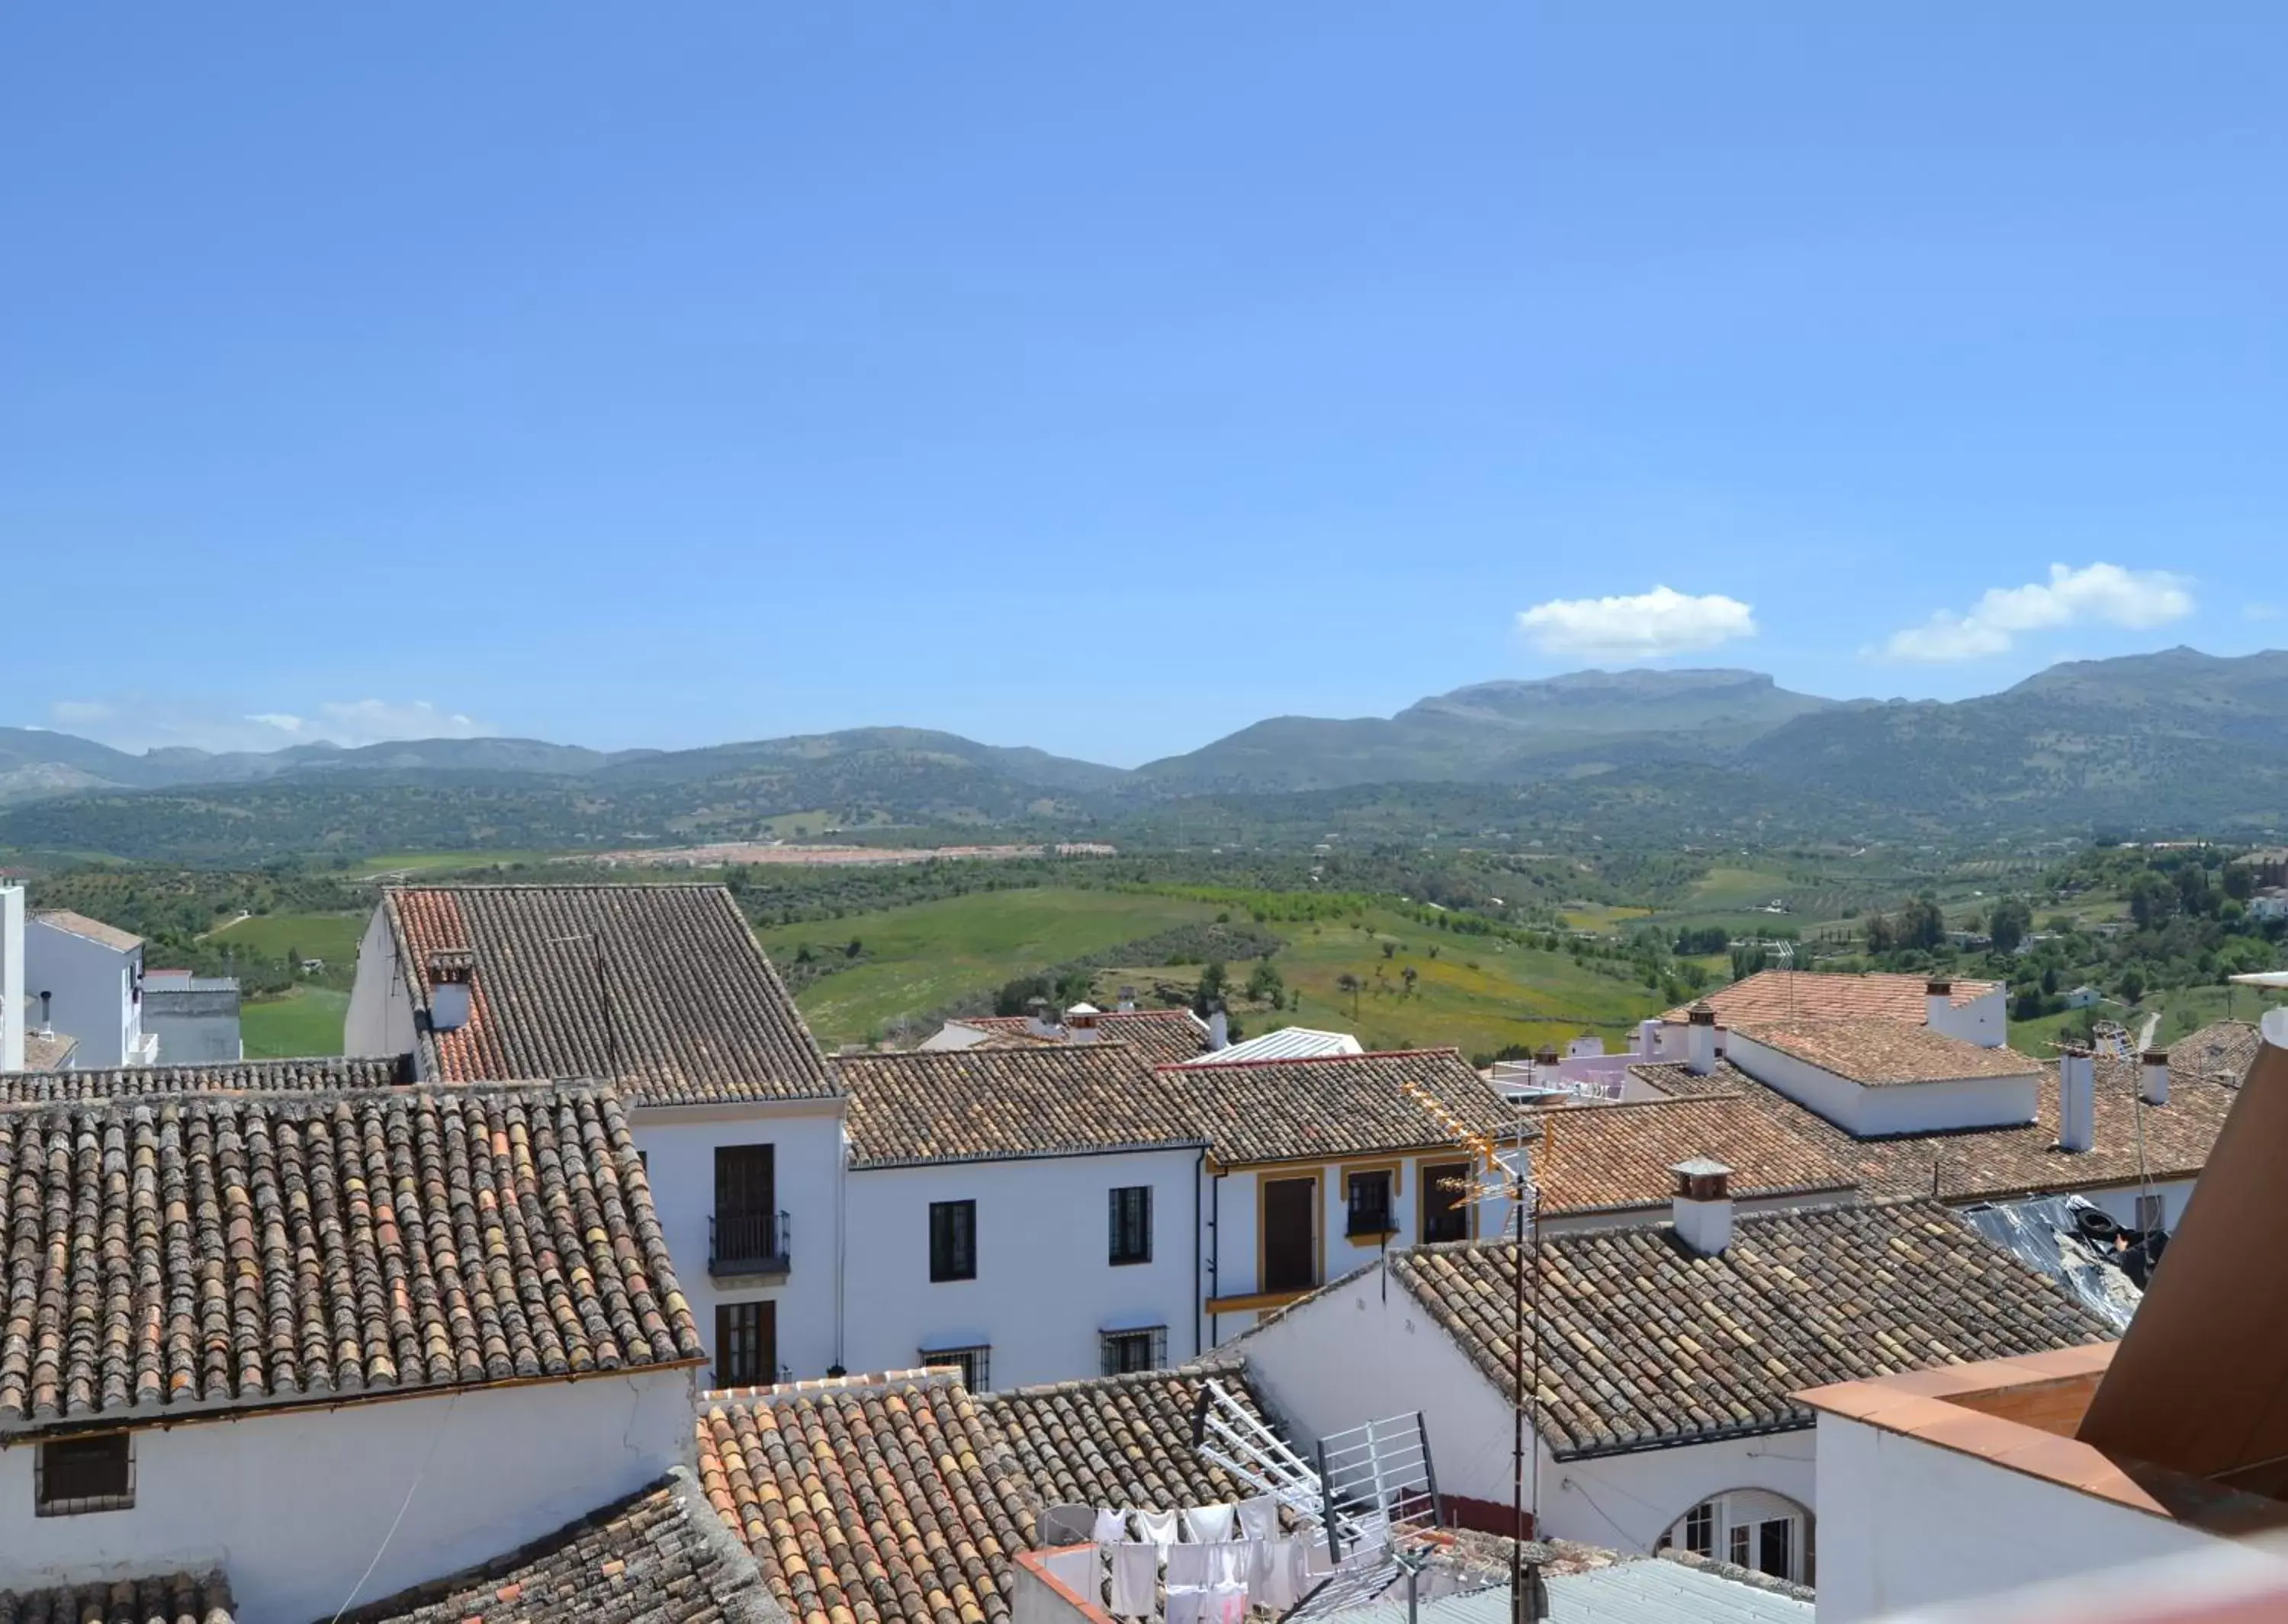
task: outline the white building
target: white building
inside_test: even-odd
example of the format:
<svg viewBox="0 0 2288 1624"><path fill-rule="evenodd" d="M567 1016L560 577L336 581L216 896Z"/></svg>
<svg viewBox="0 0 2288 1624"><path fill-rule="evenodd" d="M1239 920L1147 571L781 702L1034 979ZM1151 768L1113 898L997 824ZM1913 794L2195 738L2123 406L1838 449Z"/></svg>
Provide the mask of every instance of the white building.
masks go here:
<svg viewBox="0 0 2288 1624"><path fill-rule="evenodd" d="M342 1064L331 1088L305 1063L12 1075L0 1082L0 1184L15 1192L11 1245L0 1256L0 1297L15 1306L0 1362L0 1592L40 1592L154 1574L223 1573L245 1620L330 1618L360 1587L377 1597L500 1555L660 1480L690 1448L693 1377L705 1357L656 1224L640 1160L617 1100L592 1086L369 1087L372 1067ZM67 1146L107 1144L138 1177ZM97 1236L121 1237L117 1266L96 1265Z"/></svg>
<svg viewBox="0 0 2288 1624"><path fill-rule="evenodd" d="M1302 1432L1323 1435L1393 1411L1421 1410L1450 1518L1486 1529L1509 1531L1516 1363L1539 1398L1528 1416L1540 1490L1536 1533L1645 1553L1668 1543L1802 1582L1814 1573L1815 1480L1807 1437L1813 1415L1791 1396L1813 1372L1882 1374L1913 1365L2077 1345L2105 1329L2072 1299L1934 1203L1888 1203L1735 1216L1720 1163L1688 1162L1678 1170L1674 1223L1553 1235L1521 1259L1514 1242L1476 1242L1394 1252L1266 1320L1235 1343L1267 1403Z"/></svg>
<svg viewBox="0 0 2288 1624"><path fill-rule="evenodd" d="M72 1034L77 1040L76 1064L98 1069L150 1064L158 1058L157 1042L142 1026L144 940L137 935L66 910L50 910L33 915L25 929L25 994L41 1012L42 1025Z"/></svg>
<svg viewBox="0 0 2288 1624"><path fill-rule="evenodd" d="M722 1386L818 1374L845 1361L844 1091L727 889L714 885L402 887L386 891L362 939L345 1034L351 1055L409 1056L417 1076L463 1082L527 1075L603 1079L620 1087L658 1200L659 1218Z"/></svg>
<svg viewBox="0 0 2288 1624"><path fill-rule="evenodd" d="M1210 1140L1203 1214L1206 1341L1211 1346L1246 1329L1258 1316L1298 1299L1383 1250L1498 1231L1509 1213L1505 1196L1481 1194L1490 1148L1521 1142L1531 1130L1452 1049L1166 1066L1159 1074L1180 1084Z"/></svg>
<svg viewBox="0 0 2288 1624"><path fill-rule="evenodd" d="M1205 1138L1190 1118L1185 1096L1124 1042L1105 1042L846 1056L838 1063L850 1096L851 1159L846 1182L846 1361L862 1370L955 1365L973 1391L1163 1367L1202 1351L1199 1209Z"/></svg>
<svg viewBox="0 0 2288 1624"><path fill-rule="evenodd" d="M24 891L20 886L0 884L0 1073L20 1071L26 1066L28 1021L24 965L26 928Z"/></svg>
<svg viewBox="0 0 2288 1624"><path fill-rule="evenodd" d="M1823 1624L1845 1624L2054 1581L2091 1580L2097 1594L2118 1596L2103 1571L2123 1565L2183 1557L2197 1573L2239 1542L2288 1528L2288 1415L2277 1400L2288 1375L2288 1279L2269 1262L2288 1240L2288 1207L2277 1173L2288 1138L2288 1012L2275 1010L2236 1109L2139 1311L2120 1343L1821 1387L1800 1396L1817 1414L1818 1510L1830 1535L1821 1557L1818 1615ZM2228 1617L2277 1617L2276 1608L2248 1604ZM2030 1604L1999 1616L2052 1616Z"/></svg>
<svg viewBox="0 0 2288 1624"><path fill-rule="evenodd" d="M198 1065L234 1061L244 1058L241 1027L241 987L234 977L202 977L182 969L146 969L143 984L143 1024L160 1057L171 1065Z"/></svg>

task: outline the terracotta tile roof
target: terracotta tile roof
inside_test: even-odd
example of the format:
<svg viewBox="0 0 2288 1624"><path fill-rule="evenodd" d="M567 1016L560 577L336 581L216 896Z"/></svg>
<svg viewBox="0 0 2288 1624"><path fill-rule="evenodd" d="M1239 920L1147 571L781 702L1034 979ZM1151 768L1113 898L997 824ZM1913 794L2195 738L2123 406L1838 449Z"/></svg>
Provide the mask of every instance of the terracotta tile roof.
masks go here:
<svg viewBox="0 0 2288 1624"><path fill-rule="evenodd" d="M528 1086L201 1095L0 1106L0 1431L92 1419L160 1420L188 1411L275 1406L539 1377L573 1377L700 1360L703 1355L617 1097L595 1087Z"/></svg>
<svg viewBox="0 0 2288 1624"><path fill-rule="evenodd" d="M1754 1041L1863 1086L1877 1087L1958 1079L2030 1076L2039 1070L2039 1063L2006 1047L1990 1048L1881 1017L1735 1022L1733 1034Z"/></svg>
<svg viewBox="0 0 2288 1624"><path fill-rule="evenodd" d="M422 1013L424 1074L456 1081L528 1077L615 1077L637 1105L686 1105L835 1096L832 1071L727 890L720 886L631 884L390 889L384 899L415 1007ZM439 1034L426 1030L431 965L471 968L471 1015L464 1027Z"/></svg>
<svg viewBox="0 0 2288 1624"><path fill-rule="evenodd" d="M1010 1617L1007 1557L1036 1541L1034 1498L997 1433L950 1372L929 1370L707 1395L698 1427L699 1477L715 1509L757 1555L775 1597L798 1624L1004 1624Z"/></svg>
<svg viewBox="0 0 2288 1624"><path fill-rule="evenodd" d="M1012 1557L1037 1546L1037 1513L1062 1501L1173 1507L1212 1489L1219 1500L1237 1488L1191 1455L1191 1402L1211 1375L1251 1404L1243 1370L1228 1365L1056 1384L974 1398L949 1371L904 1372L706 1395L697 1430L701 1479L716 1510L754 1549L774 1596L798 1624L1006 1624Z"/></svg>
<svg viewBox="0 0 2288 1624"><path fill-rule="evenodd" d="M1505 1104L1454 1049L1161 1067L1159 1075L1178 1081L1193 1100L1194 1114L1212 1137L1214 1159L1226 1164L1325 1159L1456 1144L1460 1130L1510 1139L1530 1131L1529 1119Z"/></svg>
<svg viewBox="0 0 2288 1624"><path fill-rule="evenodd" d="M1624 1227L1545 1239L1537 1426L1560 1460L1809 1426L1812 1414L1791 1396L1801 1388L1936 1364L1962 1362L2097 1342L2112 1333L2061 1289L1985 1240L1936 1202L1895 1202L1738 1216L1729 1248L1712 1258L1691 1253L1666 1225ZM1386 1265L1506 1397L1511 1395L1513 1245L1499 1242L1434 1246L1391 1254Z"/></svg>
<svg viewBox="0 0 2288 1624"><path fill-rule="evenodd" d="M1863 1018L1879 1018L1921 1026L1927 1018L1926 977L1879 971L1855 975L1767 970L1704 995L1722 1025L1736 1026L1742 1021ZM2001 985L1993 981L1954 980L1950 1002L1958 1007L1975 1001ZM1664 1014L1664 1022L1684 1023L1688 1009L1682 1005Z"/></svg>
<svg viewBox="0 0 2288 1624"><path fill-rule="evenodd" d="M166 1574L112 1581L98 1581L28 1592L0 1592L0 1624L234 1624L234 1605L226 1580L219 1573Z"/></svg>
<svg viewBox="0 0 2288 1624"><path fill-rule="evenodd" d="M2094 1061L2093 1150L2077 1153L2058 1149L2058 1080L2055 1062L2043 1064L2036 1121L2027 1124L1859 1139L1725 1061L1706 1077L1694 1077L1680 1066L1648 1065L1629 1068L1635 1075L1673 1094L1733 1093L1813 1142L1853 1169L1871 1196L1929 1196L1957 1203L2138 1183L2141 1176L2165 1182L2198 1176L2236 1095L2238 1078L2228 1084L2202 1070L2236 1042L2234 1034L2206 1027L2171 1052L2171 1097L2165 1107L2139 1105L2140 1066L2107 1058Z"/></svg>
<svg viewBox="0 0 2288 1624"><path fill-rule="evenodd" d="M851 1099L847 1114L854 1167L1057 1155L1153 1146L1205 1145L1205 1137L1189 1118L1187 1097L1124 1042L873 1053L845 1057L838 1063Z"/></svg>
<svg viewBox="0 0 2288 1624"><path fill-rule="evenodd" d="M346 1624L785 1624L785 1615L771 1597L756 1559L715 1513L689 1472L679 1467L658 1484L489 1563L417 1587L344 1614Z"/></svg>
<svg viewBox="0 0 2288 1624"><path fill-rule="evenodd" d="M69 910L56 909L36 912L32 917L38 922L70 934L120 952L129 952L144 945L144 939L133 933Z"/></svg>
<svg viewBox="0 0 2288 1624"><path fill-rule="evenodd" d="M1010 1390L981 1399L982 1411L1005 1439L1039 1504L1077 1503L1169 1509L1243 1499L1252 1492L1198 1456L1190 1436L1195 1406L1211 1378L1264 1420L1264 1411L1239 1364L1157 1371Z"/></svg>
<svg viewBox="0 0 2288 1624"><path fill-rule="evenodd" d="M2181 1078L2197 1077L2236 1089L2262 1046L2258 1027L2251 1023L2226 1019L2205 1026L2176 1041L2167 1050L2173 1081Z"/></svg>
<svg viewBox="0 0 2288 1624"><path fill-rule="evenodd" d="M1815 1140L1795 1131L1744 1099L1704 1097L1650 1102L1563 1106L1537 1113L1542 1137L1531 1157L1532 1176L1542 1192L1542 1212L1552 1216L1665 1204L1672 1198L1674 1164L1698 1156L1712 1156L1734 1169L1729 1187L1736 1199L1849 1190L1856 1184L1856 1175Z"/></svg>
<svg viewBox="0 0 2288 1624"><path fill-rule="evenodd" d="M1135 1048L1156 1065L1188 1058L1207 1052L1207 1037L1203 1024L1187 1009L1168 1010L1108 1010L1098 1015L1100 1037L1115 1038ZM1029 1017L962 1017L958 1024L991 1033L989 1043L1056 1043L1060 1039L1041 1037L1029 1030Z"/></svg>
<svg viewBox="0 0 2288 1624"><path fill-rule="evenodd" d="M0 1104L12 1104L152 1098L189 1094L239 1092L305 1092L387 1088L407 1081L398 1058L328 1058L218 1062L187 1065L0 1073Z"/></svg>

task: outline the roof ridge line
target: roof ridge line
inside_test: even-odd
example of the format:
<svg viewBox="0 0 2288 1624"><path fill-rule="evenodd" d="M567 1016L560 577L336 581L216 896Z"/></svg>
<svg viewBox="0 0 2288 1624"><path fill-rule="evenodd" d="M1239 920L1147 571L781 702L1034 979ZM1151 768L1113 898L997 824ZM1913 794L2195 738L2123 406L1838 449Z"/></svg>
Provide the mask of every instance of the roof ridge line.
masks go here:
<svg viewBox="0 0 2288 1624"><path fill-rule="evenodd" d="M1331 1063L1355 1063L1373 1059L1450 1054L1459 1057L1459 1046L1446 1046L1383 1050L1366 1050L1355 1054L1347 1053L1259 1058L1231 1061L1216 1061L1213 1051L1192 1060L1160 1063L1154 1067L1155 1071L1179 1068L1194 1072L1219 1066L1234 1068Z"/></svg>

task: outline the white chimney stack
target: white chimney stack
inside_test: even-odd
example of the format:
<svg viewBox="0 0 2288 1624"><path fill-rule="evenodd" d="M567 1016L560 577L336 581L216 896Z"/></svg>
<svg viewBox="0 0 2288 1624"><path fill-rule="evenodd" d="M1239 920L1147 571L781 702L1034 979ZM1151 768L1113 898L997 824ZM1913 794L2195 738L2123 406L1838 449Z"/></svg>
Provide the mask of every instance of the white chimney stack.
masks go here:
<svg viewBox="0 0 2288 1624"><path fill-rule="evenodd" d="M2168 1105L2170 1088L2169 1055L2165 1050L2146 1050L2141 1057L2141 1095L2145 1103L2157 1106Z"/></svg>
<svg viewBox="0 0 2288 1624"><path fill-rule="evenodd" d="M2059 1148L2070 1153L2081 1153L2091 1151L2094 1141L2093 1102L2094 1089L2093 1058L2087 1050L2068 1049L2061 1053L2059 1075L2060 1084Z"/></svg>
<svg viewBox="0 0 2288 1624"><path fill-rule="evenodd" d="M1084 1002L1068 1008L1064 1016L1065 1034L1069 1042L1078 1043L1094 1042L1099 1035L1098 1020L1100 1012L1092 1005Z"/></svg>
<svg viewBox="0 0 2288 1624"><path fill-rule="evenodd" d="M1211 1012L1208 1018L1208 1046L1211 1050L1220 1050L1229 1046L1227 1012L1219 1007Z"/></svg>
<svg viewBox="0 0 2288 1624"><path fill-rule="evenodd" d="M25 893L21 886L0 886L0 1072L22 1071L25 1062L24 957L25 954Z"/></svg>
<svg viewBox="0 0 2288 1624"><path fill-rule="evenodd" d="M1716 1012L1704 999L1693 1004L1688 1011L1685 1064L1690 1073L1704 1076L1713 1072L1716 1063Z"/></svg>
<svg viewBox="0 0 2288 1624"><path fill-rule="evenodd" d="M1659 1055L1663 1022L1656 1018L1644 1019L1639 1023L1636 1042L1636 1050L1641 1060L1648 1062L1656 1059Z"/></svg>
<svg viewBox="0 0 2288 1624"><path fill-rule="evenodd" d="M1721 1162L1703 1156L1673 1165L1671 1169L1677 1180L1673 1203L1673 1230L1679 1240L1700 1256L1721 1255L1731 1243L1735 1212L1728 1184L1732 1169Z"/></svg>

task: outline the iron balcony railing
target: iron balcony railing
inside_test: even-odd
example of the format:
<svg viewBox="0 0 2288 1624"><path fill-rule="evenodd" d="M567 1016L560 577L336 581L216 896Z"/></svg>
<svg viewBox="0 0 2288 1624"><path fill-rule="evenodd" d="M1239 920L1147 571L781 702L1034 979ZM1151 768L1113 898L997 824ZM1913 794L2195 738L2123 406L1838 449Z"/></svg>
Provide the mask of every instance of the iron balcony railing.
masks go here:
<svg viewBox="0 0 2288 1624"><path fill-rule="evenodd" d="M716 1276L785 1273L789 1271L790 1220L787 1212L766 1213L718 1212L711 1219L710 1273Z"/></svg>

